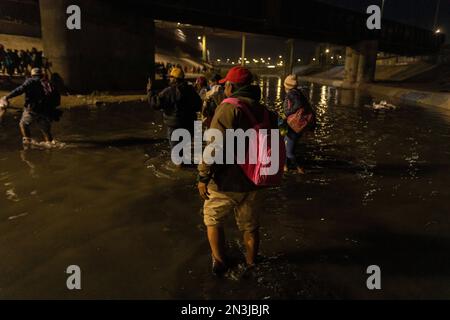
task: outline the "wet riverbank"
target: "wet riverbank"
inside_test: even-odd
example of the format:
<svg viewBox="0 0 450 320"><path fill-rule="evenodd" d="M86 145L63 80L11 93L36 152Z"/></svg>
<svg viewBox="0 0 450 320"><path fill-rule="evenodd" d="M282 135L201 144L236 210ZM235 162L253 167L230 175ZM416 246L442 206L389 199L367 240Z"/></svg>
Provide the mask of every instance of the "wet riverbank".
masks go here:
<svg viewBox="0 0 450 320"><path fill-rule="evenodd" d="M396 110L374 110L364 106L372 102L372 97L351 95L331 87L308 85L307 91L317 109L319 129L301 141L298 154L307 171L306 175L287 175L281 188L261 191L258 207L262 218L262 261L253 275L245 279L238 265L222 280L209 275L210 260L200 209L202 204L196 192L194 168L177 171L168 163L168 150L160 114L151 110L145 103L132 103L67 110L61 122L55 125L55 136L68 144L66 149L49 151L21 150L15 112L9 113L0 131L0 298L63 298L221 299L412 298L449 298L450 242L449 193L450 153L449 116L437 111L401 104ZM281 79L261 79L263 96L270 104L279 103L282 98ZM229 251L237 264L243 261L239 235L231 218L227 234ZM67 291L65 269L74 263L82 269L82 291ZM372 292L366 288L366 267L379 264L382 274L382 291Z"/></svg>

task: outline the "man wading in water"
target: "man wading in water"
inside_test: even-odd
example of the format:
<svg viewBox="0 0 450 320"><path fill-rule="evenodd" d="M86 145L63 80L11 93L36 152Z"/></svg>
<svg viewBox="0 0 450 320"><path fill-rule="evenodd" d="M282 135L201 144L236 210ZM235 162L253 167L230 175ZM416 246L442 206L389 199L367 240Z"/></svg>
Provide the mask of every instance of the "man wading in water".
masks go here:
<svg viewBox="0 0 450 320"><path fill-rule="evenodd" d="M57 108L60 104L60 95L54 87L49 81L45 79L41 68L34 68L31 72L31 78L27 79L23 84L1 99L3 112L9 104L9 100L20 95L25 94L25 101L24 110L19 125L23 139L23 145L26 146L33 144L37 144L31 138L30 126L34 124L39 128L44 138L44 142L43 146L48 147L56 146L57 142L53 138L51 131L51 121L58 121L61 116L61 112Z"/></svg>
<svg viewBox="0 0 450 320"><path fill-rule="evenodd" d="M179 143L171 140L172 134L176 129L185 129L189 131L193 137L194 133L194 123L197 119L197 112L200 111L202 102L199 96L193 87L186 82L184 72L179 68L173 68L170 74L168 87L158 93L153 87L153 83L149 80L147 87L148 99L151 106L155 109L163 111L163 118L167 128L167 139L169 140L170 148L172 149Z"/></svg>
<svg viewBox="0 0 450 320"><path fill-rule="evenodd" d="M227 263L225 255L225 238L223 224L227 215L234 211L237 224L239 229L243 234L244 243L246 250L246 263L249 268L254 266L259 247L259 221L257 213L254 209L255 199L258 187L252 183L238 164L217 164L209 165L201 162L198 167L199 172L198 179L198 189L201 197L205 200L203 212L204 216L204 222L207 228L207 234L212 253L212 272L219 275L227 271ZM220 83L225 83L225 95L229 98L234 98L245 105L257 120L264 118L264 112L269 112L259 103L261 95L259 87L252 85L252 75L248 69L241 67L233 67ZM227 129L241 129L245 131L252 127L251 120L240 107L224 100L221 105L217 107L210 128L219 130L224 136ZM276 128L277 119L275 114L271 120L272 128ZM235 152L235 150L225 150L224 155L228 152ZM226 146L225 140L222 146Z"/></svg>

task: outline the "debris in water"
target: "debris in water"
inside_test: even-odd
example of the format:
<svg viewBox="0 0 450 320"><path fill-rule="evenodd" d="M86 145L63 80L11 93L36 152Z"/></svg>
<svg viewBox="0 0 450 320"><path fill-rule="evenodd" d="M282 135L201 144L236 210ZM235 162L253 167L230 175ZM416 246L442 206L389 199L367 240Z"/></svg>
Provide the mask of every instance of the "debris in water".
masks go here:
<svg viewBox="0 0 450 320"><path fill-rule="evenodd" d="M14 220L28 215L28 213L26 212L15 216L11 216L7 219L10 220Z"/></svg>
<svg viewBox="0 0 450 320"><path fill-rule="evenodd" d="M389 104L387 101L383 100L378 103L375 103L375 102L371 105L365 105L366 107L371 108L375 110L393 110L397 109L397 106L393 105L394 104Z"/></svg>

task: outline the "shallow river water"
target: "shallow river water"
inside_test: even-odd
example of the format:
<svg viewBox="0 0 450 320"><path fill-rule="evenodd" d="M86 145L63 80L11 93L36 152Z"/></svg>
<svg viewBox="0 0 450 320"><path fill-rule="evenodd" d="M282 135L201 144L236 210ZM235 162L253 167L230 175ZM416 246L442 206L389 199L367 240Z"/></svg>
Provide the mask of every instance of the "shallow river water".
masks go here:
<svg viewBox="0 0 450 320"><path fill-rule="evenodd" d="M245 278L238 264L221 280L209 275L210 259L201 216L201 202L196 192L194 168L176 171L168 163L169 154L160 115L143 104L119 104L111 107L81 108L66 111L62 120L55 125L55 136L69 145L63 150L22 150L17 126L19 114L10 113L0 128L0 298L110 298L179 299L380 298L450 298L450 280L450 116L442 111L402 105L395 110L375 110L364 106L372 103L373 98L349 91L340 91L326 86L306 85L305 89L317 109L319 126L315 133L301 139L298 155L306 169L307 175L287 175L281 188L261 191L258 207L262 218L262 261L253 274ZM263 78L261 82L264 98L272 106L282 99L281 81L275 78ZM231 218L227 232L229 250L237 263L243 261L239 235ZM67 291L65 270L70 265L79 265L82 271L82 291ZM379 265L382 276L382 291L368 291L366 268L371 265Z"/></svg>

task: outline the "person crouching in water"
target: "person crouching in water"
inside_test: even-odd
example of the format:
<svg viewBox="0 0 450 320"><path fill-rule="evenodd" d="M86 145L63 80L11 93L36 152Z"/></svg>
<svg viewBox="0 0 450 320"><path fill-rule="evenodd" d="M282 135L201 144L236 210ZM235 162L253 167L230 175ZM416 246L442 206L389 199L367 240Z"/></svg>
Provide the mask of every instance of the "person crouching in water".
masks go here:
<svg viewBox="0 0 450 320"><path fill-rule="evenodd" d="M176 67L171 70L169 77L169 86L157 94L150 80L147 86L147 90L150 106L163 112L163 120L167 127L167 136L171 150L179 143L171 140L172 134L176 129L185 129L189 131L192 138L194 135L194 123L197 119L197 112L199 112L201 108L202 102L194 87L188 84L184 78L184 71L180 68Z"/></svg>
<svg viewBox="0 0 450 320"><path fill-rule="evenodd" d="M60 96L56 89L46 78L43 73L42 69L38 68L31 69L31 77L26 80L23 84L14 90L8 95L2 98L6 105L9 105L9 100L25 93L25 101L24 110L19 125L23 139L24 146L30 145L35 143L31 137L30 125L35 124L39 129L43 135L45 146L51 146L57 144L51 132L51 122L60 120L61 112L56 108L60 103Z"/></svg>
<svg viewBox="0 0 450 320"><path fill-rule="evenodd" d="M298 87L297 79L295 75L290 75L285 79L284 84L286 95L283 104L284 122L290 116L296 113L299 109L303 108L305 113L313 113L312 108L308 99ZM285 137L286 149L286 159L287 161L284 169L285 171L294 170L301 174L305 174L304 168L297 162L295 153L298 141L302 136L303 132L296 133L286 122L287 132Z"/></svg>

